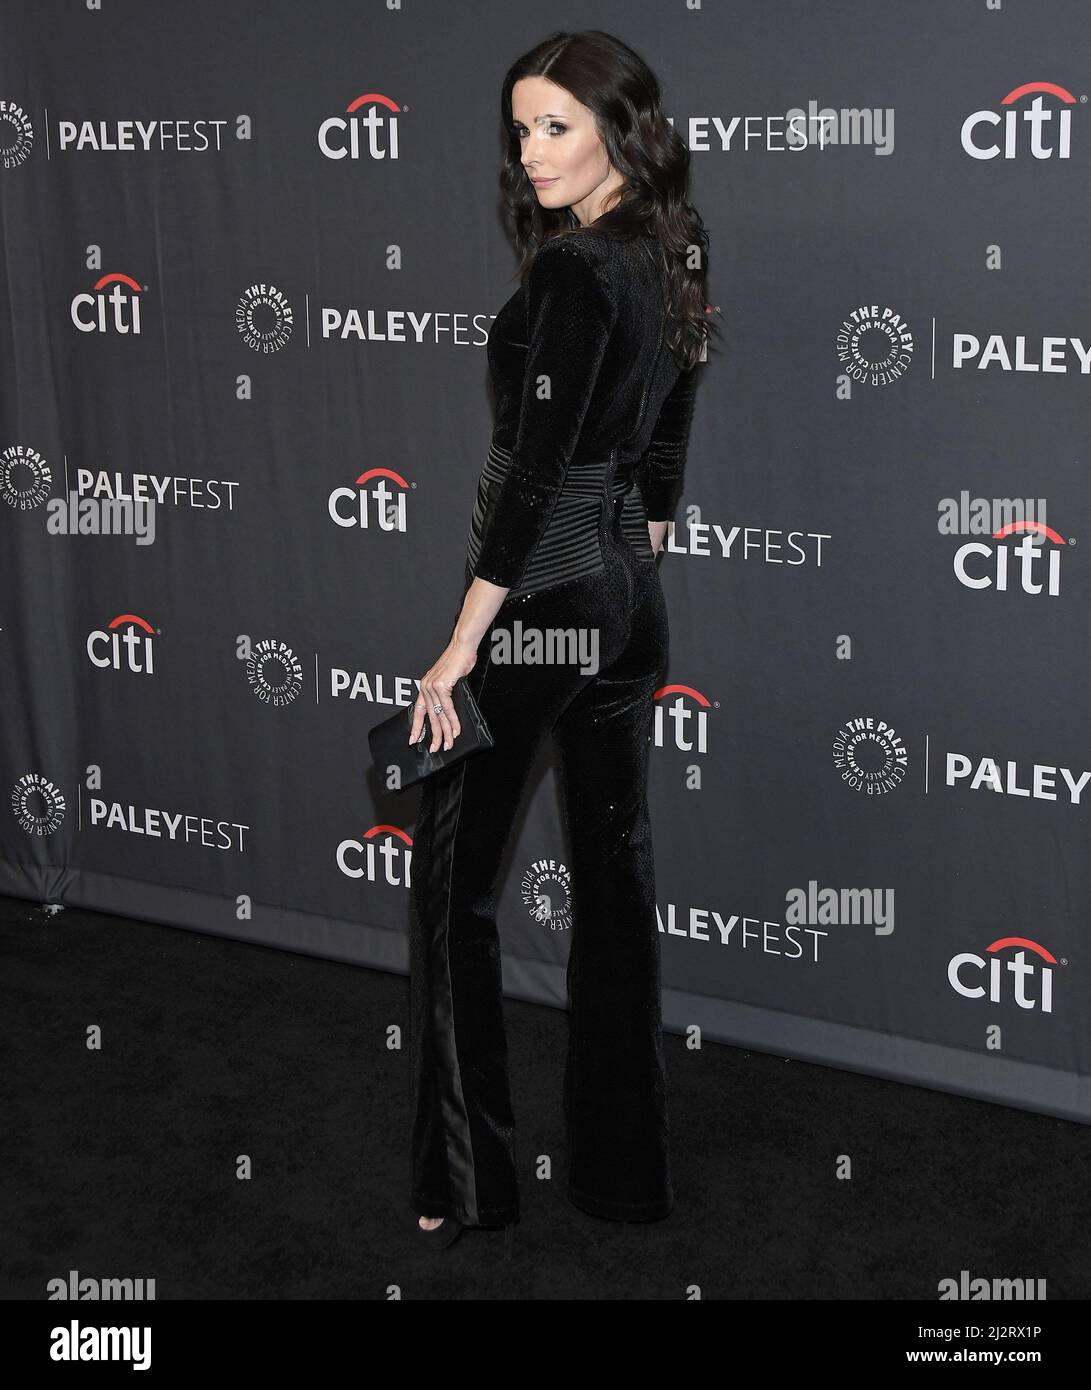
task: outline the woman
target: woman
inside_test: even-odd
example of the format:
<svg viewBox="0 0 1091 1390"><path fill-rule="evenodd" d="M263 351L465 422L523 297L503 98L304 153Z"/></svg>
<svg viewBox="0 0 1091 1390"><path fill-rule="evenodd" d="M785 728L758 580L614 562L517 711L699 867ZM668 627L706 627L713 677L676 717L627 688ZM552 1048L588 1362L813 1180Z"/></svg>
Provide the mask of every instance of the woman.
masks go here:
<svg viewBox="0 0 1091 1390"><path fill-rule="evenodd" d="M453 683L465 676L496 743L426 780L414 839L410 939L414 1088L411 1196L415 1227L426 1244L447 1246L469 1225L513 1227L519 1208L494 897L503 853L538 747L549 732L556 739L571 852L572 938L567 972L570 1016L564 1091L570 1202L591 1214L622 1220L658 1220L671 1210L654 873L646 790L654 694L665 669L669 634L655 558L681 491L699 358L707 356L704 279L708 235L686 197L689 152L661 112L657 79L631 49L605 33L555 34L517 62L505 79L502 102L508 153L502 182L527 274L495 319L487 349L497 400L496 425L472 512L462 606L448 646L422 678L409 741L417 741L428 715L433 749L452 747L461 730L451 698ZM493 653L492 638L517 622L527 629L580 629L598 648L595 670L583 656L567 665L507 664Z"/></svg>

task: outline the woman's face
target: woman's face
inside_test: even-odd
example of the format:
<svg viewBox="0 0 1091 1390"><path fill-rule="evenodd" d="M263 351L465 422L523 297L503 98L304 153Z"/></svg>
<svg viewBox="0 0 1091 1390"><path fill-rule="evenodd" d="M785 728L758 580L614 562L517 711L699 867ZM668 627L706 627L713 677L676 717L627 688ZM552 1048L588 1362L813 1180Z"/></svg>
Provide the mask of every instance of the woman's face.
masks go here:
<svg viewBox="0 0 1091 1390"><path fill-rule="evenodd" d="M514 131L520 142L522 166L532 181L541 206L550 209L570 207L584 226L599 216L605 196L625 181L612 167L590 111L565 90L544 77L523 77L513 85L512 96Z"/></svg>

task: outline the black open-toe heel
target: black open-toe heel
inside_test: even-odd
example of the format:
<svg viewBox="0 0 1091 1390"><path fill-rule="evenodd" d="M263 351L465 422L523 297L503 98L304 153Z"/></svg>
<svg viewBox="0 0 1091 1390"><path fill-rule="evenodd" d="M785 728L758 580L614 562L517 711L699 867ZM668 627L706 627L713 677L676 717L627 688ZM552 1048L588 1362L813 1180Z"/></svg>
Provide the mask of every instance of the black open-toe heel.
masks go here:
<svg viewBox="0 0 1091 1390"><path fill-rule="evenodd" d="M418 1215L414 1214L413 1221L418 1240L425 1247L434 1250L445 1249L455 1242L465 1229L465 1225L455 1218L448 1216L443 1217L439 1226L427 1229L420 1226Z"/></svg>

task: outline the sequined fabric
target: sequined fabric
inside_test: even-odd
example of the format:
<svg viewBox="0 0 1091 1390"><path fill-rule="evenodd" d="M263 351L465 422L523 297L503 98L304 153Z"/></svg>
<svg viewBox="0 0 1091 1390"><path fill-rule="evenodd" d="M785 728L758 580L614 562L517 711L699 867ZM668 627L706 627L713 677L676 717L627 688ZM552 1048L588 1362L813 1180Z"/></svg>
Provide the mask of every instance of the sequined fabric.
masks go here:
<svg viewBox="0 0 1091 1390"><path fill-rule="evenodd" d="M544 247L530 273L526 305L518 291L494 323L498 419L477 499L478 541L467 560L467 587L475 572L510 588L466 679L494 736L494 745L425 780L414 834L410 897L411 1028L413 1095L410 1201L416 1213L488 1226L504 1225L520 1215L520 1176L531 1182L533 1154L519 1152L508 1076L496 907L502 860L540 748L550 738L558 765L572 898L568 967L568 1045L564 1064L565 1192L573 1205L598 1216L630 1221L662 1219L673 1207L660 1003L660 948L647 784L656 690L667 674L668 630L664 597L647 534L647 517L668 517L682 487L694 372L682 377L661 351L657 273L644 248L596 238ZM595 670L573 660L526 664L499 659L493 638L534 629L594 634ZM537 394L544 375L552 395Z"/></svg>

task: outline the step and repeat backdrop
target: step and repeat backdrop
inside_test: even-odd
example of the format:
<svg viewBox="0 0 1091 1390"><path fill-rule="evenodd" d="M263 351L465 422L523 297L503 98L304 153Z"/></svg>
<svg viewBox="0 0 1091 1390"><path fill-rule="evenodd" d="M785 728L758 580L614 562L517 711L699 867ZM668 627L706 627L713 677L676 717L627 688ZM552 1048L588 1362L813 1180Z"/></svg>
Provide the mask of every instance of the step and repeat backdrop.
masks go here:
<svg viewBox="0 0 1091 1390"><path fill-rule="evenodd" d="M708 298L720 330L701 383L679 520L661 564L672 630L670 672L656 699L652 792L666 1028L1091 1123L1091 968L1087 956L1091 774L1091 439L1091 11L1083 0L770 0L558 3L542 14L498 2L6 0L0 20L0 228L3 240L0 406L0 892L182 927L404 973L417 792L389 793L369 765L367 730L412 700L456 617L473 496L492 427L485 349L492 317L518 283L498 201L500 84L510 62L553 29L605 28L644 54L662 79L667 113L692 150L692 194L712 237ZM562 1006L574 913L557 785L547 749L514 829L497 905L508 995Z"/></svg>

